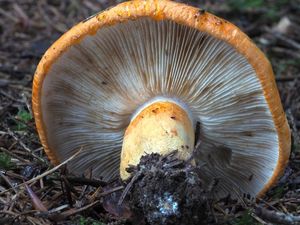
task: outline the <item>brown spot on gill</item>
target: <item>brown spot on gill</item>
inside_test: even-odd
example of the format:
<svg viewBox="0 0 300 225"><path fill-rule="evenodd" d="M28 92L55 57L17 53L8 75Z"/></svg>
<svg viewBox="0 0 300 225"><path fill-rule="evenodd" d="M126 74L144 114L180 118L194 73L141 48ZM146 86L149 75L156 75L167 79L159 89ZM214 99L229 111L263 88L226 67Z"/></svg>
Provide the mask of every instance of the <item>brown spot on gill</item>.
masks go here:
<svg viewBox="0 0 300 225"><path fill-rule="evenodd" d="M254 174L251 174L248 179L250 181L252 181Z"/></svg>
<svg viewBox="0 0 300 225"><path fill-rule="evenodd" d="M85 50L81 45L75 45L74 48L80 53L78 54L74 54L73 58L79 63L82 64L83 60L85 60L91 65L96 65L96 61L94 57L92 57L90 53Z"/></svg>
<svg viewBox="0 0 300 225"><path fill-rule="evenodd" d="M205 94L213 91L213 89L215 89L221 86L222 86L223 83L221 82L219 83L209 84L202 90L201 95L205 95Z"/></svg>
<svg viewBox="0 0 300 225"><path fill-rule="evenodd" d="M199 140L200 142L200 122L198 121L196 122L195 133L195 141L194 145L195 147L198 142Z"/></svg>
<svg viewBox="0 0 300 225"><path fill-rule="evenodd" d="M57 95L57 93L58 93L64 96L69 96L69 97L77 95L76 90L74 86L68 82L64 80L60 80L62 81L58 82L51 92L51 94ZM73 72L73 71L68 69L64 69L63 71L62 69L62 74L72 74Z"/></svg>
<svg viewBox="0 0 300 225"><path fill-rule="evenodd" d="M174 116L169 117L174 120L176 120L176 117Z"/></svg>
<svg viewBox="0 0 300 225"><path fill-rule="evenodd" d="M224 57L226 60L226 50L224 49L222 50L216 55L214 59L216 62L220 62L223 61Z"/></svg>
<svg viewBox="0 0 300 225"><path fill-rule="evenodd" d="M253 91L249 93L240 93L234 92L234 97L233 97L236 102L241 103L254 102L258 97L262 95L261 90L255 90L257 91ZM265 111L267 110L263 107L262 106L263 111Z"/></svg>
<svg viewBox="0 0 300 225"><path fill-rule="evenodd" d="M240 133L244 136L246 136L250 137L254 136L253 132L249 131L244 131Z"/></svg>
<svg viewBox="0 0 300 225"><path fill-rule="evenodd" d="M176 129L172 129L171 132L171 134L175 135L173 136L178 136L178 133Z"/></svg>

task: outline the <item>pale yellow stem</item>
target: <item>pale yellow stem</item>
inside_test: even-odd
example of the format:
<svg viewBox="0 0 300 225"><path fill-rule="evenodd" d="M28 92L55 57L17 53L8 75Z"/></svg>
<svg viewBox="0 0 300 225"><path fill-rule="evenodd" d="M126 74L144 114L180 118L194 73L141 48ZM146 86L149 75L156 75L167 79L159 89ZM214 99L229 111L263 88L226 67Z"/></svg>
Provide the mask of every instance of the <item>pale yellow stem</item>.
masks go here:
<svg viewBox="0 0 300 225"><path fill-rule="evenodd" d="M191 156L194 146L194 141L195 137L192 122L184 109L178 105L172 102L167 102L159 101L161 102L156 102L148 106L144 109L132 120L127 129L124 136L121 156L120 171L121 178L125 181L129 176L125 169L130 165L137 165L139 162L142 155L154 153L158 153L164 155L178 149L178 158L185 160Z"/></svg>

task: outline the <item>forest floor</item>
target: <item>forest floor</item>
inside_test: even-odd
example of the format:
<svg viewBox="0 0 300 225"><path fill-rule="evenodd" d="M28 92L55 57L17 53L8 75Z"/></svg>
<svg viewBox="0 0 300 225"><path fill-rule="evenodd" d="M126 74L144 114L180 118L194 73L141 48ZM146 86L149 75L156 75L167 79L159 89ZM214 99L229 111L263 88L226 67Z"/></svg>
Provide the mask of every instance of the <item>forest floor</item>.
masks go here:
<svg viewBox="0 0 300 225"><path fill-rule="evenodd" d="M0 224L78 224L83 225L92 224L96 225L105 224L132 224L130 210L125 208L118 209L110 192L122 192L123 186L109 187L100 180L74 177L66 172L64 165L54 170L44 153L37 135L31 109L31 89L34 71L41 57L48 47L61 35L75 24L99 11L116 4L122 1L94 0L50 0L0 0ZM300 0L224 0L220 1L214 0L181 1L204 9L228 20L238 26L253 39L271 61L284 108L291 127L293 137L292 150L289 164L284 174L276 186L269 191L263 199L259 199L255 202L245 199L241 202L225 201L216 201L212 206L213 210L207 223L240 225L249 224L300 224L300 40Z"/></svg>

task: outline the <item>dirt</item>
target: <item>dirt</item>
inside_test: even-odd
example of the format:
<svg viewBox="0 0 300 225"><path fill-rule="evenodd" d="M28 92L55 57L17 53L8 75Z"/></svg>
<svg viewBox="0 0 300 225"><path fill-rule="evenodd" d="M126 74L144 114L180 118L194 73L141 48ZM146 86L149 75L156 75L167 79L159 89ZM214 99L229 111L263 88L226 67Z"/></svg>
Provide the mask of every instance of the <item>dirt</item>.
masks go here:
<svg viewBox="0 0 300 225"><path fill-rule="evenodd" d="M157 154L142 156L140 163L132 174L132 179L136 179L132 187L132 190L129 195L129 202L134 212L139 215L143 215L147 223L151 225L158 224L164 225L177 224L184 224L188 225L201 224L206 224L207 215L209 211L209 197L208 192L203 189L201 180L198 175L197 169L190 164L176 159L176 154L169 155L164 157Z"/></svg>

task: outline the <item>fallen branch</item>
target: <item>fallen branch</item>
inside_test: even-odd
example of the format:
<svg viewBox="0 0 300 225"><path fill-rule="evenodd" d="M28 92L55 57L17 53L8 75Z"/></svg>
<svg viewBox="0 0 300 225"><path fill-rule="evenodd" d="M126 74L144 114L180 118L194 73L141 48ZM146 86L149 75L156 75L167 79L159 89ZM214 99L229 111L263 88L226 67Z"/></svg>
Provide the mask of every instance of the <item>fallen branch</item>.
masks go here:
<svg viewBox="0 0 300 225"><path fill-rule="evenodd" d="M255 214L259 217L270 222L277 224L291 225L295 225L300 224L300 216L295 216L291 214L286 214L281 212L265 209L267 208L257 207L255 210Z"/></svg>
<svg viewBox="0 0 300 225"><path fill-rule="evenodd" d="M123 187L125 186L120 186L113 188L107 191L105 191L99 194L97 197L103 197L117 191L119 191L125 188Z"/></svg>
<svg viewBox="0 0 300 225"><path fill-rule="evenodd" d="M89 185L94 187L105 186L107 185L107 182L101 180L85 178L85 177L66 176L65 177L70 183L80 185ZM52 178L49 180L60 180L60 178Z"/></svg>
<svg viewBox="0 0 300 225"><path fill-rule="evenodd" d="M47 213L43 212L41 213L37 213L36 216L45 217L49 218L55 221L59 221L64 220L69 217L82 212L91 208L99 204L100 204L100 200L98 200L94 202L82 207L78 209L74 208L69 209L61 213Z"/></svg>

